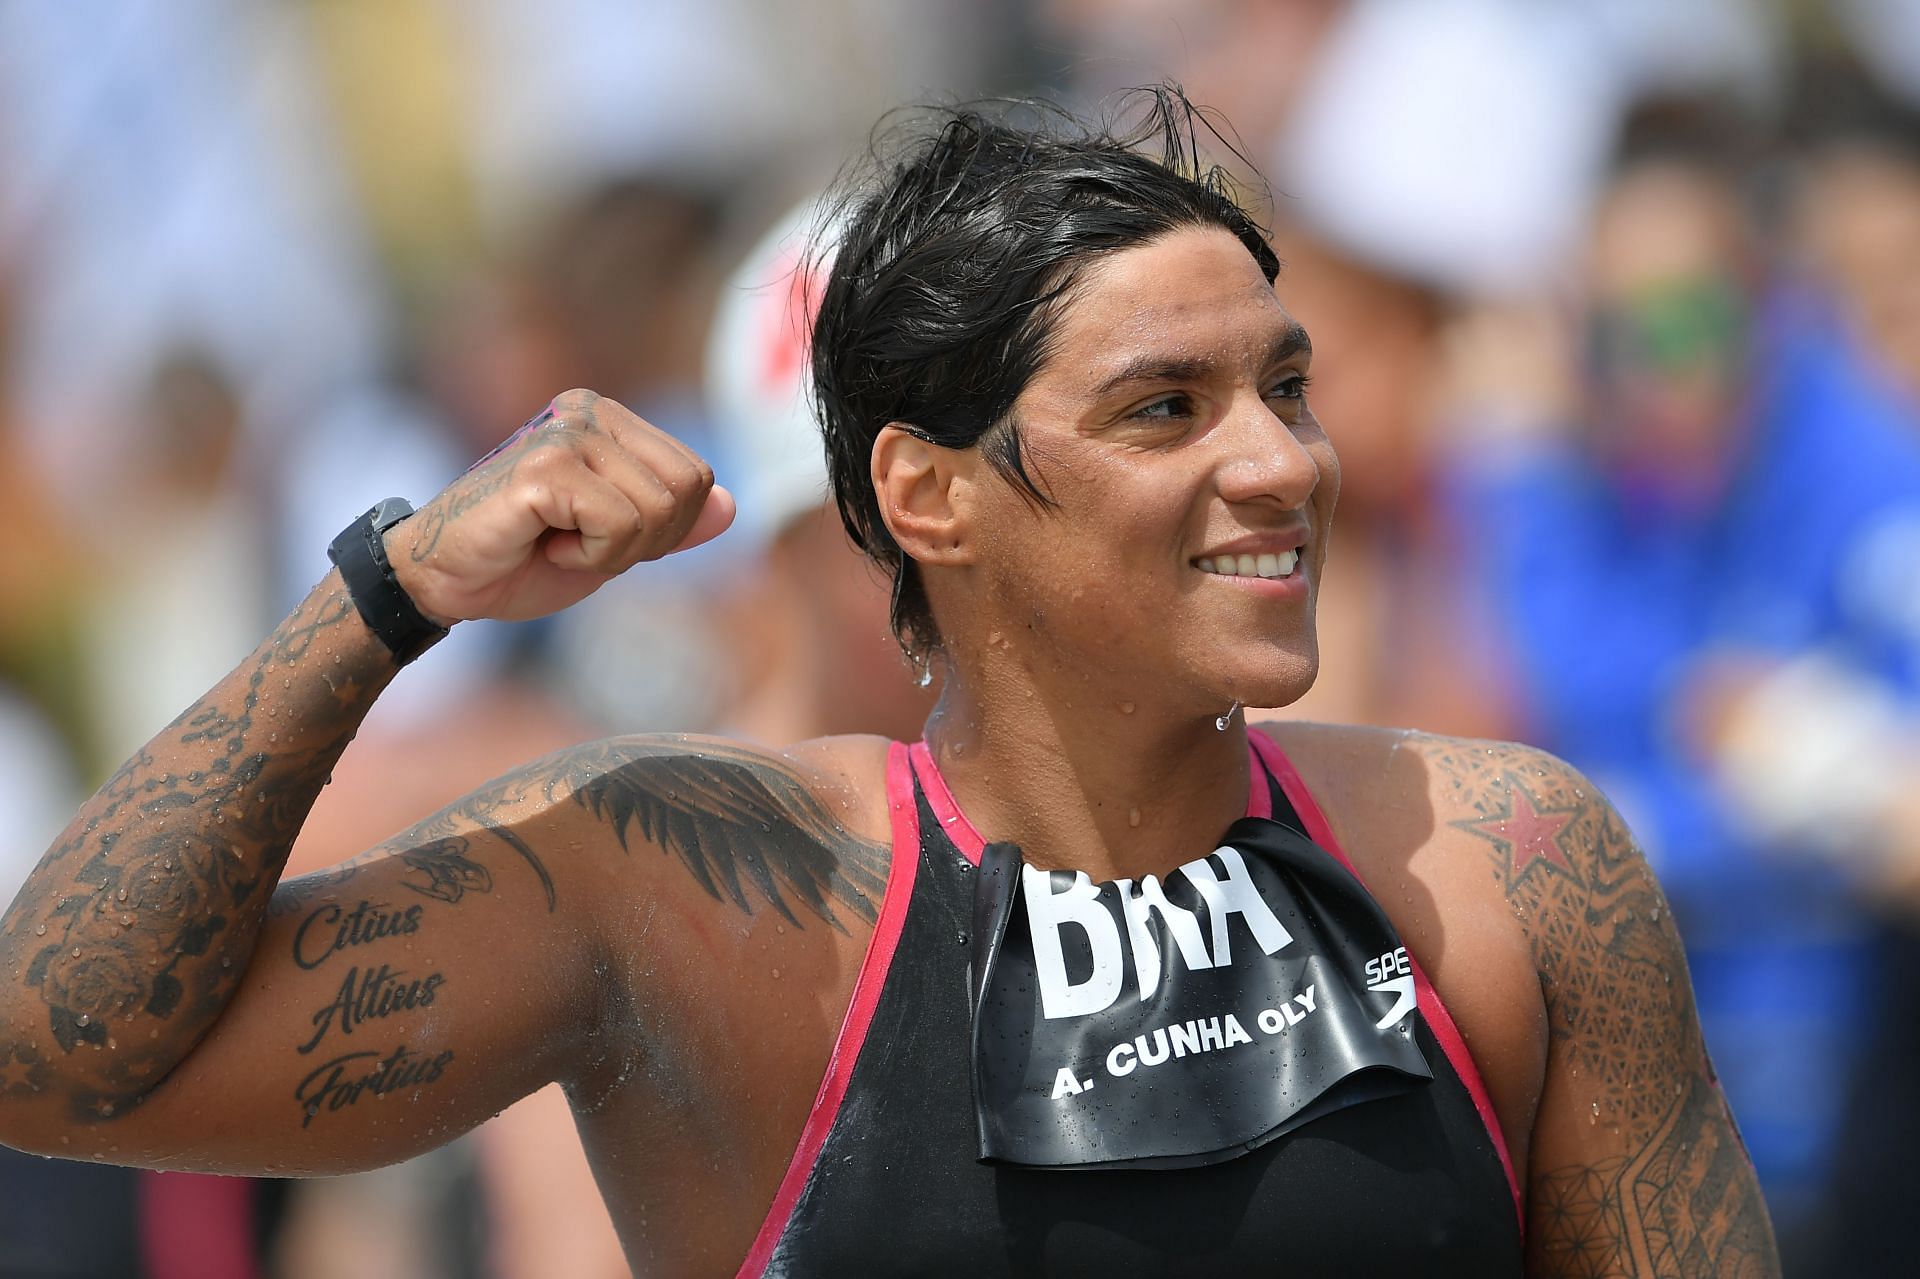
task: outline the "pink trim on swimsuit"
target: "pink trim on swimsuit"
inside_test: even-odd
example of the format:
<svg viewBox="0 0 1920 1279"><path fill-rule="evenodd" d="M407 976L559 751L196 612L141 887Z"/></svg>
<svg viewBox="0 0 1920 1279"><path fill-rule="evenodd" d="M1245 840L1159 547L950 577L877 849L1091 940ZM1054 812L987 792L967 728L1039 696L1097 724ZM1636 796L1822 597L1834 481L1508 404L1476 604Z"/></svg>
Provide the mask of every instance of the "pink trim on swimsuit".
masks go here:
<svg viewBox="0 0 1920 1279"><path fill-rule="evenodd" d="M819 1089L796 1148L765 1219L737 1274L743 1279L764 1272L807 1185L814 1166L834 1124L870 1026L901 935L918 868L920 843L918 815L907 746L896 742L890 748L886 782L892 832L891 860L887 886L851 999Z"/></svg>
<svg viewBox="0 0 1920 1279"><path fill-rule="evenodd" d="M912 764L933 813L945 833L965 858L975 866L979 865L986 841L960 809L923 739L909 748ZM1271 818L1272 798L1268 787L1252 784L1251 779L1259 775L1250 751L1248 817Z"/></svg>
<svg viewBox="0 0 1920 1279"><path fill-rule="evenodd" d="M1419 1010L1467 1090L1491 1138L1507 1178L1523 1234L1525 1225L1522 1197L1504 1133L1482 1077L1458 1029L1417 959L1409 951ZM1365 882L1349 860L1308 788L1281 748L1265 734L1249 728L1249 742L1277 780L1303 822L1309 837L1334 857L1365 887Z"/></svg>
<svg viewBox="0 0 1920 1279"><path fill-rule="evenodd" d="M908 746L894 742L889 753L887 788L893 839L889 877L879 915L821 1086L774 1200L737 1277L747 1279L763 1274L809 1181L810 1175L835 1121L873 1017L902 932L918 866L920 835L913 783L915 776L942 831L968 861L978 866L986 841L959 808L924 741ZM1481 1076L1457 1027L1411 951L1418 1008L1472 1099L1500 1159L1519 1214L1522 1200L1504 1135ZM1249 730L1250 762L1263 761L1299 814L1309 837L1361 881L1301 777L1278 745L1258 730ZM1248 817L1272 818L1271 789L1256 782L1261 770L1250 766Z"/></svg>
<svg viewBox="0 0 1920 1279"><path fill-rule="evenodd" d="M913 744L909 749L913 769L919 780L930 809L944 833L968 861L978 867L986 841L961 811L932 757L926 742L922 740Z"/></svg>

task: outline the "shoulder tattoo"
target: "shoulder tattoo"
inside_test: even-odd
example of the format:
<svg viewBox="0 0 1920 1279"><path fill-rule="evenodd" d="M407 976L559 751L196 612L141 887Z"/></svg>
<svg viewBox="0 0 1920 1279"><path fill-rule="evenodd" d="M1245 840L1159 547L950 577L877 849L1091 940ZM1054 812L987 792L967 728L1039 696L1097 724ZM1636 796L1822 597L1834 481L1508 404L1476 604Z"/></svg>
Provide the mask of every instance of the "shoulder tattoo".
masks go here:
<svg viewBox="0 0 1920 1279"><path fill-rule="evenodd" d="M1578 1079L1593 1122L1619 1131L1628 1153L1593 1164L1533 1169L1529 1179L1531 1250L1551 1274L1772 1275L1778 1270L1753 1170L1719 1091L1700 1033L1680 940L1667 903L1623 819L1582 775L1549 755L1521 746L1433 740L1425 754L1453 802L1452 826L1477 840L1491 876L1527 928L1561 1066Z"/></svg>
<svg viewBox="0 0 1920 1279"><path fill-rule="evenodd" d="M766 905L798 927L800 910L843 932L843 913L873 923L886 884L889 848L856 836L836 821L796 774L764 756L731 747L703 743L697 753L679 745L631 740L604 744L600 758L579 761L571 798L607 824L624 850L635 836L676 859L708 894L749 914Z"/></svg>

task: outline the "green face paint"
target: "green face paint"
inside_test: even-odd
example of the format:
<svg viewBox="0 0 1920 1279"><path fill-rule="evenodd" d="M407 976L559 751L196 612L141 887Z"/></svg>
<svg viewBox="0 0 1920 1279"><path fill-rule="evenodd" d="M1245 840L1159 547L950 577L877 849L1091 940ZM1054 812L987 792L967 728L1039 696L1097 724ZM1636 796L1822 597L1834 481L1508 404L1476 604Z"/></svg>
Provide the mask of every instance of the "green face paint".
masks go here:
<svg viewBox="0 0 1920 1279"><path fill-rule="evenodd" d="M1645 290L1596 311L1591 334L1593 366L1603 377L1640 374L1670 377L1726 368L1737 361L1747 325L1747 300L1733 282L1721 276L1698 276L1674 281Z"/></svg>

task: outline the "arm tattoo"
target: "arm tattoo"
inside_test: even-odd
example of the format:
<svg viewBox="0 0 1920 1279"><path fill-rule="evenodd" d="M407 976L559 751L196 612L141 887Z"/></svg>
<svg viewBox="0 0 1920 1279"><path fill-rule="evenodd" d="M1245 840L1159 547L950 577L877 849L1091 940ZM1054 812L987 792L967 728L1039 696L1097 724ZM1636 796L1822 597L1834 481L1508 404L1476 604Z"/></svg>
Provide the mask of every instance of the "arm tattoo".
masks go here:
<svg viewBox="0 0 1920 1279"><path fill-rule="evenodd" d="M799 909L844 932L841 910L871 924L887 881L890 849L847 832L830 814L796 774L763 755L726 744L664 737L610 739L569 748L510 773L357 859L280 886L274 912L297 915L320 895L347 883L366 864L398 854L411 872L399 882L422 896L457 905L467 894L492 892L495 874L480 860L483 838L505 844L536 873L552 911L558 898L551 874L528 842L500 820L505 810L524 805L528 812L575 804L606 826L622 851L631 852L635 837L676 858L704 891L750 915L763 903L799 927Z"/></svg>
<svg viewBox="0 0 1920 1279"><path fill-rule="evenodd" d="M752 915L759 900L798 928L797 906L839 931L846 931L836 906L871 924L886 883L889 849L847 832L794 774L760 755L730 747L702 743L697 754L678 744L630 739L604 744L597 757L577 759L572 799L608 825L624 850L634 834L676 858L708 894Z"/></svg>
<svg viewBox="0 0 1920 1279"><path fill-rule="evenodd" d="M1592 1122L1620 1131L1629 1154L1592 1163L1534 1171L1529 1186L1530 1249L1552 1276L1659 1275L1764 1276L1778 1274L1770 1230L1754 1176L1712 1072L1699 1031L1679 938L1663 896L1619 814L1574 771L1527 747L1443 743L1428 755L1461 809L1472 814L1451 824L1485 842L1491 873L1528 928L1551 1024L1552 1052L1592 1099Z"/></svg>
<svg viewBox="0 0 1920 1279"><path fill-rule="evenodd" d="M420 931L427 905L360 899L350 908L334 897L369 861L397 854L409 872L397 882L422 897L457 906L467 894L493 891L493 874L478 858L481 835L506 843L536 871L553 907L552 879L525 841L494 819L526 800L539 811L570 802L610 828L611 842L631 853L635 835L676 858L708 894L751 915L762 902L799 928L796 906L844 933L836 907L872 923L887 880L889 848L854 836L835 821L796 775L763 756L719 744L701 743L697 755L676 739L618 739L574 747L515 771L354 861L282 886L274 901L277 914L302 916L292 941L294 963L309 971L348 951L339 986L312 1016L297 1053L314 1057L344 1048L308 1070L294 1090L303 1128L368 1096L438 1083L455 1058L451 1049L432 1054L400 1042L395 1049L353 1047L350 1036L376 1034L387 1018L431 1006L449 981L443 972L403 970L359 958L361 946Z"/></svg>
<svg viewBox="0 0 1920 1279"><path fill-rule="evenodd" d="M277 916L298 914L314 899L348 883L365 866L398 856L411 872L399 882L420 895L457 906L468 893L489 894L494 888L493 872L478 860L483 838L506 846L531 870L540 885L549 914L558 910L558 891L551 872L535 849L504 820L514 810L528 813L551 807L556 800L555 783L566 775L577 748L549 756L501 776L381 844L346 861L280 885L271 910Z"/></svg>
<svg viewBox="0 0 1920 1279"><path fill-rule="evenodd" d="M401 856L413 873L401 883L422 895L457 905L467 892L490 893L493 887L492 877L486 867L468 856L471 841L460 837L449 837L426 848L411 850ZM553 909L555 899L548 878L549 910Z"/></svg>
<svg viewBox="0 0 1920 1279"><path fill-rule="evenodd" d="M431 1055L409 1049L403 1041L389 1053L376 1049L349 1051L318 1064L296 1087L294 1097L302 1112L301 1126L306 1129L322 1111L334 1112L357 1104L364 1096L383 1097L393 1092L438 1082L456 1054L450 1049Z"/></svg>
<svg viewBox="0 0 1920 1279"><path fill-rule="evenodd" d="M1538 1173L1532 1182L1532 1218L1538 1246L1551 1276L1669 1275L1764 1276L1777 1274L1771 1239L1746 1158L1709 1072L1702 1070L1692 1077L1650 1138L1632 1155Z"/></svg>
<svg viewBox="0 0 1920 1279"><path fill-rule="evenodd" d="M512 484L521 461L545 444L539 428L558 419L550 405L473 464L462 478L425 506L413 517L421 531L409 555L415 563L425 563L437 550L449 523Z"/></svg>
<svg viewBox="0 0 1920 1279"><path fill-rule="evenodd" d="M312 803L385 677L376 659L337 652L351 642L338 632L354 608L344 590L316 591L237 672L175 720L116 773L46 855L0 926L0 949L45 1009L43 1026L0 1025L0 1061L28 1064L5 1077L37 1087L47 1084L44 1058L53 1050L69 1056L83 1045L110 1051L61 1067L72 1111L85 1118L105 1117L144 1094L185 1054L222 1010L246 968L267 894Z"/></svg>
<svg viewBox="0 0 1920 1279"><path fill-rule="evenodd" d="M554 880L541 858L521 836L498 819L505 809L517 805L542 789L541 762L505 775L486 787L448 806L377 850L346 864L350 869L394 850L402 850L402 858L415 873L402 882L415 891L456 905L468 891L484 893L492 891L492 875L473 858L475 833L485 835L505 845L531 869L541 886L549 914L557 910L558 896Z"/></svg>

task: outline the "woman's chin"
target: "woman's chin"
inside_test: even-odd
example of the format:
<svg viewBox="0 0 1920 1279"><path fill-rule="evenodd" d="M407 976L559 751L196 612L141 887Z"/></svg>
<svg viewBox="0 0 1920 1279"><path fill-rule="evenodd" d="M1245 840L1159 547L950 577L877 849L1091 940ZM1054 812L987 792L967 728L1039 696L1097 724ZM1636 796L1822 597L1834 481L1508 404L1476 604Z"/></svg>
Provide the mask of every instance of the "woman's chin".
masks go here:
<svg viewBox="0 0 1920 1279"><path fill-rule="evenodd" d="M1228 682L1220 694L1222 705L1235 703L1243 707L1259 709L1280 709L1302 699L1311 688L1318 673L1318 653L1289 653L1274 656Z"/></svg>

